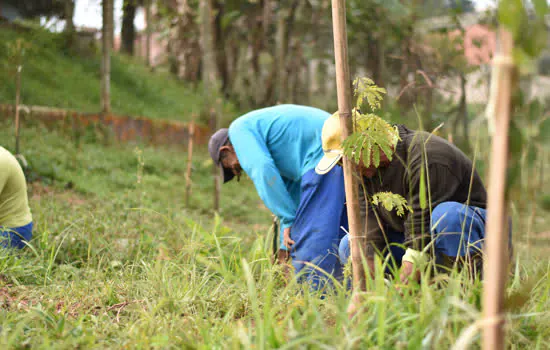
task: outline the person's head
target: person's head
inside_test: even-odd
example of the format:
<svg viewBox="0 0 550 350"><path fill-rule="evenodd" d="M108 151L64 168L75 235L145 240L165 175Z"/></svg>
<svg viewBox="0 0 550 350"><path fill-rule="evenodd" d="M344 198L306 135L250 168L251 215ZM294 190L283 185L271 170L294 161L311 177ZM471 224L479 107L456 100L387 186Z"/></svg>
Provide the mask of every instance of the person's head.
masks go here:
<svg viewBox="0 0 550 350"><path fill-rule="evenodd" d="M228 136L228 129L224 128L219 130L211 136L208 147L210 155L215 164L220 167L222 174L224 183L228 182L236 176L239 181L242 170L239 160Z"/></svg>
<svg viewBox="0 0 550 350"><path fill-rule="evenodd" d="M342 158L344 153L342 143L342 131L338 111L325 121L322 131L322 145L324 153L324 156L317 165L315 169L316 173L322 175L327 174L336 165L342 165ZM376 174L377 168L373 164L373 157L371 152L370 166L366 166L361 156L359 163L356 166L356 170L363 176L368 178L372 177ZM380 149L380 166L388 165L390 161L387 155Z"/></svg>

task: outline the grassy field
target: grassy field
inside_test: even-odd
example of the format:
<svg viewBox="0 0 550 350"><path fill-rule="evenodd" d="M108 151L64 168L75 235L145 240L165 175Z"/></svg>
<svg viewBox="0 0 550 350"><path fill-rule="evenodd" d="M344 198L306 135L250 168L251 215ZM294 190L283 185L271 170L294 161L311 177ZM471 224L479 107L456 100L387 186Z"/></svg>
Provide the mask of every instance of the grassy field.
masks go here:
<svg viewBox="0 0 550 350"><path fill-rule="evenodd" d="M38 28L29 32L16 31L0 27L0 99L0 103L15 103L15 66L11 61L8 47L13 46L17 40L21 40L28 45L23 60L21 99L23 104L72 109L84 112L100 112L100 54L98 50L86 55L78 54L66 48L64 36ZM193 113L199 114L205 111L204 99L192 85L182 83L166 72L152 72L139 61L123 55L114 54L112 58L111 77L111 98L112 112L116 114L176 120L190 120ZM223 105L223 119L229 121L236 117L237 111L227 103Z"/></svg>
<svg viewBox="0 0 550 350"><path fill-rule="evenodd" d="M24 128L22 149L31 167L30 201L36 225L31 247L20 253L0 252L0 347L5 348L48 348L63 349L86 348L190 349L261 348L415 349L480 348L481 281L470 285L462 275L439 276L433 285L408 286L403 297L393 287L386 287L381 275L368 282L370 287L364 301L364 312L351 322L346 315L348 297L343 288L323 299L302 290L293 283L286 285L279 269L270 264L269 215L248 180L223 186L222 209L218 217L210 211L212 197L211 164L204 150L199 150L193 164L193 197L189 208L184 207L186 154L180 149L111 144L87 138L76 144L68 134L46 131L39 124ZM507 291L507 325L509 347L519 349L549 349L550 345L550 265L548 261L548 242L541 240L529 249L520 229L516 237L517 261ZM535 233L547 229L550 219L548 213L538 210L535 215ZM0 124L0 138L3 146L11 149L11 124ZM515 228L522 227L529 216L522 208L514 211Z"/></svg>

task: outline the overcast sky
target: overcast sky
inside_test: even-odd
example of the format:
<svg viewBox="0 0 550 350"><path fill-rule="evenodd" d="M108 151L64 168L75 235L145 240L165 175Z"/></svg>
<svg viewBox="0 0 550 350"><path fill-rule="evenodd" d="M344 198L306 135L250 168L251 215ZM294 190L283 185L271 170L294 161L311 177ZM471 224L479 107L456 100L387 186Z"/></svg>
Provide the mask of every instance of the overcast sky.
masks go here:
<svg viewBox="0 0 550 350"><path fill-rule="evenodd" d="M97 28L101 28L102 21L101 6L101 0L76 0L75 14L74 19L75 25L80 26ZM115 8L115 24L117 33L120 29L122 13L122 6L123 0L114 0ZM473 0L477 9L483 9L495 3L495 0ZM138 29L144 29L144 19L143 12L139 11L136 17L135 24Z"/></svg>

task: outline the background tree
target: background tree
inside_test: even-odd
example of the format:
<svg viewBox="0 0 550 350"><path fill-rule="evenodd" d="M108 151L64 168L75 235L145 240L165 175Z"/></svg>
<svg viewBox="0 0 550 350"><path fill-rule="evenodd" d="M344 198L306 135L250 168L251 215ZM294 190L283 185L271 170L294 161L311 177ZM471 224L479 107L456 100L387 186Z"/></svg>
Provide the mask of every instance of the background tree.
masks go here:
<svg viewBox="0 0 550 350"><path fill-rule="evenodd" d="M112 45L111 38L112 38L111 34L113 31L113 15L114 11L113 6L113 0L103 0L102 7L103 22L102 29L102 44L101 79L101 105L102 113L110 113L111 108L110 99L110 82L111 60L111 49Z"/></svg>
<svg viewBox="0 0 550 350"><path fill-rule="evenodd" d="M136 31L134 23L137 9L139 5L141 5L143 1L141 0L123 0L123 11L121 33L121 51L129 55L134 55L134 46Z"/></svg>

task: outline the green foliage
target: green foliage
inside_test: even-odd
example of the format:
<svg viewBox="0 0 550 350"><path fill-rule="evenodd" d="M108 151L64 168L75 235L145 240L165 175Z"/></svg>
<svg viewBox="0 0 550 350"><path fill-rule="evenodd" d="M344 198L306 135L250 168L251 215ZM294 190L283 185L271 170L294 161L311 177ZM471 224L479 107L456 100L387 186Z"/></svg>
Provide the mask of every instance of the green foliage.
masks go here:
<svg viewBox="0 0 550 350"><path fill-rule="evenodd" d="M513 80L515 90L512 101L512 110L509 137L509 159L507 179L507 195L509 199L515 193L527 194L531 203L536 203L543 176L538 172L539 164L546 162L543 158L543 151L548 145L548 137L550 130L550 124L545 117L545 105L537 100L529 100L520 89L518 83L525 78L529 82L530 77L535 71L535 62L547 45L547 31L545 17L549 11L547 0L536 0L529 2L518 0L503 0L499 2L498 13L499 22L512 34L514 47L513 58L518 71Z"/></svg>
<svg viewBox="0 0 550 350"><path fill-rule="evenodd" d="M28 52L32 47L31 43L22 38L18 38L13 41L7 41L3 43L5 46L5 50L4 63L9 71L13 72L23 65L24 59Z"/></svg>
<svg viewBox="0 0 550 350"><path fill-rule="evenodd" d="M397 215L403 217L406 211L412 213L412 209L407 203L406 199L398 194L394 194L390 192L380 192L373 195L372 200L373 205L382 205L387 211L391 211L396 210Z"/></svg>
<svg viewBox="0 0 550 350"><path fill-rule="evenodd" d="M505 26L511 33L514 39L514 50L513 54L514 60L523 74L530 74L536 71L536 61L547 45L547 31L545 17L548 13L548 5L545 0L533 0L534 13L527 10L526 3L521 0L503 0L499 2L498 13L499 22Z"/></svg>
<svg viewBox="0 0 550 350"><path fill-rule="evenodd" d="M359 110L366 99L369 106L373 112L380 108L382 100L382 95L386 93L385 89L376 86L372 80L368 78L358 78L354 80L355 92L355 96L357 96L357 104L352 114L354 131L343 143L344 154L349 157L358 165L361 160L366 167L373 165L378 168L380 161L380 151L384 152L387 157L391 160L393 155L393 150L399 139L397 128L392 126L376 115L372 113L363 114Z"/></svg>
<svg viewBox="0 0 550 350"><path fill-rule="evenodd" d="M546 117L546 118L541 120L538 124L537 128L538 132L536 139L542 146L550 150L550 117Z"/></svg>
<svg viewBox="0 0 550 350"><path fill-rule="evenodd" d="M353 84L355 88L355 95L357 99L356 104L357 108L361 108L364 104L364 100L367 99L368 104L372 111L375 111L381 108L381 104L383 99L383 94L387 94L386 89L377 86L374 81L366 77L359 77L354 80Z"/></svg>
<svg viewBox="0 0 550 350"><path fill-rule="evenodd" d="M354 116L356 131L345 140L343 144L344 154L349 157L358 164L362 161L366 167L373 165L378 168L380 162L380 151L384 152L391 161L393 154L393 150L399 138L397 128L389 124L379 117L373 114L361 114L355 111Z"/></svg>
<svg viewBox="0 0 550 350"><path fill-rule="evenodd" d="M523 191L520 181L523 170L536 172L539 161L543 154L543 149L550 149L550 143L548 135L550 135L550 118L546 117L544 104L538 100L534 100L526 103L521 92L516 99L512 118L510 122L509 135L509 150L510 154L507 187L509 191Z"/></svg>

